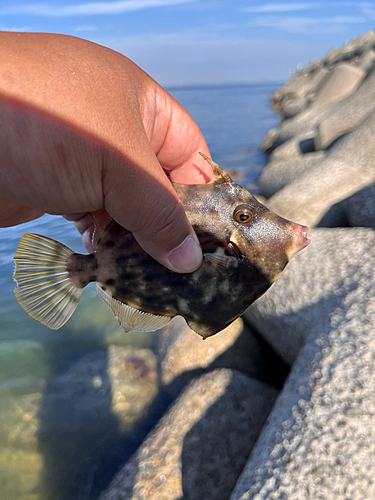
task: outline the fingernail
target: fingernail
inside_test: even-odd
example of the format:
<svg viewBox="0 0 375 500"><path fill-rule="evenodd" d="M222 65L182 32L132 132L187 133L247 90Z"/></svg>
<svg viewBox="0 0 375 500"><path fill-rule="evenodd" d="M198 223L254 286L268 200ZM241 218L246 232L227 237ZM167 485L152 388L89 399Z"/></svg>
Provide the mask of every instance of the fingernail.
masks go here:
<svg viewBox="0 0 375 500"><path fill-rule="evenodd" d="M168 257L173 267L177 272L186 273L195 271L201 264L203 258L202 251L197 238L198 237L188 236L183 242L183 243L169 253Z"/></svg>

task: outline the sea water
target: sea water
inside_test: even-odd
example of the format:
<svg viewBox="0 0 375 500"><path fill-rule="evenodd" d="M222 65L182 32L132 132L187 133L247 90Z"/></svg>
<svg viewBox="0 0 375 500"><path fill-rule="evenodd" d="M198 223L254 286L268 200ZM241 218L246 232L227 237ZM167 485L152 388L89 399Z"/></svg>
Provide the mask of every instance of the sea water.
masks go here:
<svg viewBox="0 0 375 500"><path fill-rule="evenodd" d="M92 284L85 289L80 303L74 315L64 327L57 331L52 331L29 317L18 304L13 293L15 286L12 277L14 268L13 259L19 241L24 233L31 232L47 236L62 242L77 252L84 253L80 237L73 224L61 218L46 215L38 220L12 228L0 229L0 477L0 498L26 498L30 500L44 500L44 496L37 493L43 480L43 462L48 458L41 456L37 430L30 432L30 418L36 429L42 425L37 414L25 411L25 405L34 408L33 401L44 399L49 381L65 374L71 365L91 352L105 351L109 345L129 345L144 348L152 348L156 337L152 334L124 334L110 311L97 297ZM184 106L197 123L206 139L213 159L235 177L236 181L256 193L256 181L265 163L265 159L258 149L266 132L277 124L277 120L269 104L269 97L276 89L277 85L243 85L241 86L178 88L168 89L172 96ZM56 485L54 499L64 499L67 495ZM64 456L59 457L58 447L55 451L63 466ZM29 486L32 491L26 494Z"/></svg>

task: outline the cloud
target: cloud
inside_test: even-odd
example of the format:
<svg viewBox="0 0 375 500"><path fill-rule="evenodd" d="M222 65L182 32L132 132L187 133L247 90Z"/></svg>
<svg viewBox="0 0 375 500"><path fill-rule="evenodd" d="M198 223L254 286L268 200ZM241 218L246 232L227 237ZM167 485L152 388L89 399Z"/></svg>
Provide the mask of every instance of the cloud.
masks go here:
<svg viewBox="0 0 375 500"><path fill-rule="evenodd" d="M66 17L94 15L113 14L135 11L151 8L177 5L196 1L194 0L127 0L123 1L95 2L60 7L58 6L51 6L47 4L38 3L14 5L0 8L0 15L22 15L46 17Z"/></svg>
<svg viewBox="0 0 375 500"><path fill-rule="evenodd" d="M344 31L347 24L359 24L364 23L368 20L363 17L338 16L334 18L319 18L297 17L265 16L259 16L248 23L249 26L254 27L261 27L276 28L286 32L298 34L334 33L338 33Z"/></svg>
<svg viewBox="0 0 375 500"><path fill-rule="evenodd" d="M280 3L278 4L268 4L251 7L247 7L243 9L243 11L253 13L273 13L290 12L304 10L309 10L317 8L321 8L324 4L320 3Z"/></svg>
<svg viewBox="0 0 375 500"><path fill-rule="evenodd" d="M374 3L366 2L362 2L357 5L362 14L366 16L368 19L369 20L375 20L375 7Z"/></svg>
<svg viewBox="0 0 375 500"><path fill-rule="evenodd" d="M17 33L24 32L28 32L32 31L32 28L29 26L21 26L19 27L0 27L0 31L9 32L19 32Z"/></svg>

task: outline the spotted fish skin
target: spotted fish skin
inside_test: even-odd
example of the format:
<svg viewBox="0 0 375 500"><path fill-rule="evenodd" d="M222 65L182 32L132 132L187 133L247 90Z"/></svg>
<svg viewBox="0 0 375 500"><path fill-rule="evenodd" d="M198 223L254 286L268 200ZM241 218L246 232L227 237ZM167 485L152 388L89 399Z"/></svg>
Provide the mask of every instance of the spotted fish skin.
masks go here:
<svg viewBox="0 0 375 500"><path fill-rule="evenodd" d="M184 206L187 216L197 235L203 250L203 262L195 272L184 274L174 273L157 262L141 248L131 233L116 223L103 211L93 214L98 232L95 241L95 253L90 255L76 254L60 243L38 235L23 235L15 256L17 288L15 294L22 307L33 317L53 329L59 328L69 319L77 305L83 288L90 282L97 282L98 294L112 310L124 330L152 331L164 325L177 314L183 316L191 328L205 338L223 329L239 316L248 306L268 289L283 270L290 258L308 244L307 236L308 228L288 221L271 212L246 190L233 182L229 175L206 156L214 171L214 180L204 185L173 185Z"/></svg>

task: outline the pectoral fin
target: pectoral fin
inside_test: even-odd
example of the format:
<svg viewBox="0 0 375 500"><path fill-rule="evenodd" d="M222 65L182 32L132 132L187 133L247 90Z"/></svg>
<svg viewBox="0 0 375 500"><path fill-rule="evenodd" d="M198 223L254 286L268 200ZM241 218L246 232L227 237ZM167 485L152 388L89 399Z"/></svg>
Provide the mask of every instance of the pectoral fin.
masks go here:
<svg viewBox="0 0 375 500"><path fill-rule="evenodd" d="M102 209L90 213L94 221L94 230L92 238L92 244L95 249L100 238L107 227L113 219L103 207Z"/></svg>
<svg viewBox="0 0 375 500"><path fill-rule="evenodd" d="M226 276L230 276L234 274L237 269L238 265L237 261L234 257L225 255L222 249L218 249L215 253L204 253L204 258L208 261L215 265L220 273Z"/></svg>
<svg viewBox="0 0 375 500"><path fill-rule="evenodd" d="M134 308L119 301L103 290L101 286L97 283L96 287L98 296L109 306L121 327L127 332L131 331L150 332L155 331L163 327L171 321L171 318L167 316L162 316L144 312Z"/></svg>

